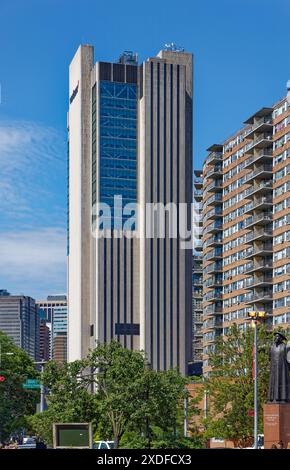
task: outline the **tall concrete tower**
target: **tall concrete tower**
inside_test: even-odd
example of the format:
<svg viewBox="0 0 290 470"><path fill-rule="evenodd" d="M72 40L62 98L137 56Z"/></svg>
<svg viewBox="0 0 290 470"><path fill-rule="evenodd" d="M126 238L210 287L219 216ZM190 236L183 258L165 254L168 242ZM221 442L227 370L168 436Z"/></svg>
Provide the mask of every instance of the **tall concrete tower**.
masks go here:
<svg viewBox="0 0 290 470"><path fill-rule="evenodd" d="M189 244L186 250L178 228L183 223L180 204L186 205L189 221L191 220L190 207L192 200L192 55L183 51L163 50L154 58L149 59L139 66L136 55L128 52L122 55L117 63L100 62L94 63L92 46L80 46L70 66L70 102L68 119L69 135L69 225L68 229L69 303L69 361L83 357L98 342L107 342L117 338L125 347L144 350L153 369L162 370L178 366L183 373L187 373L187 363L191 355L191 334L192 252ZM170 236L168 211L165 211L165 231L162 237L155 231L148 238L147 229L150 216L146 206L160 203L164 205L174 203L178 236ZM103 214L103 226L97 223L99 214L98 203L106 204L111 214ZM122 206L116 210L116 196ZM136 220L130 224L132 214L136 214Z"/></svg>

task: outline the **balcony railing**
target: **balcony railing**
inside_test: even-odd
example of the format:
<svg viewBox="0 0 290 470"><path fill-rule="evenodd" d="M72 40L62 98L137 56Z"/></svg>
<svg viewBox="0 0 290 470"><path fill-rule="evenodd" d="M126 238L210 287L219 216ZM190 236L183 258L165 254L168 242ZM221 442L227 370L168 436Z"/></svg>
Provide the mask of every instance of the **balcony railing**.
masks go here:
<svg viewBox="0 0 290 470"><path fill-rule="evenodd" d="M211 223L206 227L204 228L203 233L205 234L211 231L221 230L222 228L222 222L218 221L218 222L216 221Z"/></svg>
<svg viewBox="0 0 290 470"><path fill-rule="evenodd" d="M268 261L264 262L262 261L253 264L246 270L246 274L248 272L252 272L258 270L268 269L272 269L273 268L273 264L272 261Z"/></svg>
<svg viewBox="0 0 290 470"><path fill-rule="evenodd" d="M256 169L247 175L246 174L245 181L246 182L247 182L252 179L256 177L258 175L262 173L263 173L267 172L272 173L273 167L274 166L270 165L264 164L266 165L260 165L260 167Z"/></svg>
<svg viewBox="0 0 290 470"><path fill-rule="evenodd" d="M270 145L272 142L273 137L272 133L264 133L260 135L257 138L253 140L247 150L248 151L259 145L266 146Z"/></svg>
<svg viewBox="0 0 290 470"><path fill-rule="evenodd" d="M222 189L222 181L213 181L213 182L206 186L205 185L204 192L206 192L214 190L218 190Z"/></svg>
<svg viewBox="0 0 290 470"><path fill-rule="evenodd" d="M246 194L246 197L248 197L255 193L259 191L271 190L272 188L272 184L273 184L271 180L267 181L263 181L257 184L256 184L250 188L249 189Z"/></svg>
<svg viewBox="0 0 290 470"><path fill-rule="evenodd" d="M221 161L222 159L222 152L212 152L207 156L206 161L208 163L215 161Z"/></svg>
<svg viewBox="0 0 290 470"><path fill-rule="evenodd" d="M269 224L272 220L272 213L268 212L270 213L263 214L265 213L252 217L249 218L244 221L245 228L249 227L249 226L263 222L269 222Z"/></svg>
<svg viewBox="0 0 290 470"><path fill-rule="evenodd" d="M204 202L203 206L204 208L214 203L218 203L222 201L222 193L217 193L215 194L214 194Z"/></svg>
<svg viewBox="0 0 290 470"><path fill-rule="evenodd" d="M253 232L247 234L246 237L246 243L249 243L256 239L261 238L271 238L273 234L272 230L260 229L262 230L256 230Z"/></svg>
<svg viewBox="0 0 290 470"><path fill-rule="evenodd" d="M272 126L272 118L270 117L262 117L264 118L257 119L251 127L252 128L249 128L247 132L247 136L259 130L257 129L262 126L263 129L264 125L263 127L264 124L271 126Z"/></svg>

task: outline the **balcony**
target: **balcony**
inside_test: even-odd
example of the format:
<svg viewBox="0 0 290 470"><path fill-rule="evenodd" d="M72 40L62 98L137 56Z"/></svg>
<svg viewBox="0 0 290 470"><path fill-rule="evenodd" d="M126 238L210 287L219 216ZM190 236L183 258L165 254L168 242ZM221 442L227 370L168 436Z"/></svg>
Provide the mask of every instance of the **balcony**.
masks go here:
<svg viewBox="0 0 290 470"><path fill-rule="evenodd" d="M245 183L247 183L253 179L263 179L267 177L272 177L273 168L272 165L268 164L263 164L265 165L260 165L259 168L256 169L247 175L246 175L245 179Z"/></svg>
<svg viewBox="0 0 290 470"><path fill-rule="evenodd" d="M203 204L203 208L207 207L209 205L215 205L221 203L222 199L222 193L216 193L209 197Z"/></svg>
<svg viewBox="0 0 290 470"><path fill-rule="evenodd" d="M213 219L215 219L222 216L222 209L221 207L217 207L204 214L204 220Z"/></svg>
<svg viewBox="0 0 290 470"><path fill-rule="evenodd" d="M213 181L213 182L206 186L205 187L204 191L209 192L221 191L222 189L222 181Z"/></svg>
<svg viewBox="0 0 290 470"><path fill-rule="evenodd" d="M261 246L256 246L258 247L253 248L252 252L248 254L247 258L251 258L257 256L269 256L271 255L273 251L273 247L272 244L263 244L262 242Z"/></svg>
<svg viewBox="0 0 290 470"><path fill-rule="evenodd" d="M222 307L220 306L214 305L210 305L204 308L204 315L208 316L215 315L221 315L222 313Z"/></svg>
<svg viewBox="0 0 290 470"><path fill-rule="evenodd" d="M207 234L207 233L211 232L213 233L218 232L222 230L222 222L220 221L214 221L205 227L203 231L203 234Z"/></svg>
<svg viewBox="0 0 290 470"><path fill-rule="evenodd" d="M269 181L261 181L260 183L256 184L251 188L249 188L249 190L247 193L246 197L248 198L255 194L266 194L272 191L272 185L273 185L271 180L267 180Z"/></svg>
<svg viewBox="0 0 290 470"><path fill-rule="evenodd" d="M217 246L222 244L222 237L218 236L211 236L203 243L204 247Z"/></svg>
<svg viewBox="0 0 290 470"><path fill-rule="evenodd" d="M208 274L219 272L222 272L222 264L220 263L212 263L212 264L206 267L205 269L205 273Z"/></svg>
<svg viewBox="0 0 290 470"><path fill-rule="evenodd" d="M258 215L250 217L244 221L244 224L245 228L248 228L254 225L266 225L271 223L272 221L272 213L270 212L266 212L268 213L262 213Z"/></svg>
<svg viewBox="0 0 290 470"><path fill-rule="evenodd" d="M199 286L203 285L203 279L200 275L200 277L197 277L193 275L193 279L192 279L194 287L195 286Z"/></svg>
<svg viewBox="0 0 290 470"><path fill-rule="evenodd" d="M203 191L199 189L195 189L193 193L194 197L195 200L199 200L202 199L203 195Z"/></svg>
<svg viewBox="0 0 290 470"><path fill-rule="evenodd" d="M204 301L207 302L217 301L222 299L222 294L221 290L216 291L214 290L209 292L204 295Z"/></svg>
<svg viewBox="0 0 290 470"><path fill-rule="evenodd" d="M246 235L246 243L253 242L251 241L258 240L267 240L272 238L273 234L272 229L261 228L263 229L258 229Z"/></svg>
<svg viewBox="0 0 290 470"><path fill-rule="evenodd" d="M209 164L209 163L213 163L222 161L222 152L216 151L212 151L207 157L205 161Z"/></svg>
<svg viewBox="0 0 290 470"><path fill-rule="evenodd" d="M216 318L212 318L203 322L203 328L204 330L208 329L221 328L222 326L222 321L220 319Z"/></svg>
<svg viewBox="0 0 290 470"><path fill-rule="evenodd" d="M198 187L202 186L203 184L203 178L201 177L194 177L193 181L195 186Z"/></svg>
<svg viewBox="0 0 290 470"><path fill-rule="evenodd" d="M211 276L211 277L207 279L204 283L204 287L206 288L217 287L221 286L223 282L222 279L223 278L218 278L215 276Z"/></svg>
<svg viewBox="0 0 290 470"><path fill-rule="evenodd" d="M259 119L256 119L254 123L248 131L247 134L247 138L252 137L255 133L262 132L267 134L265 135L269 134L272 129L273 125L272 124L272 118L268 116L269 117L263 117Z"/></svg>
<svg viewBox="0 0 290 470"><path fill-rule="evenodd" d="M193 305L193 309L196 311L202 311L203 307L202 302L194 302Z"/></svg>
<svg viewBox="0 0 290 470"><path fill-rule="evenodd" d="M246 162L245 163L245 168L249 168L253 166L256 162L269 164L272 162L273 158L272 153L272 148L271 150L267 149L263 149L263 150L259 152L248 158Z"/></svg>
<svg viewBox="0 0 290 470"><path fill-rule="evenodd" d="M247 303L256 303L260 302L264 303L268 302L272 302L273 296L272 291L270 290L264 290L260 292L254 293L251 295L249 295L247 299Z"/></svg>
<svg viewBox="0 0 290 470"><path fill-rule="evenodd" d="M251 143L247 150L247 152L249 152L256 148L265 148L270 146L273 142L273 137L272 133L262 133L262 134L256 137Z"/></svg>
<svg viewBox="0 0 290 470"><path fill-rule="evenodd" d="M272 198L271 196L262 196L264 197L260 197L251 202L248 207L245 211L245 213L251 212L256 209L269 209L271 208L273 203Z"/></svg>
<svg viewBox="0 0 290 470"><path fill-rule="evenodd" d="M245 271L245 274L254 273L252 272L260 271L262 272L271 271L273 267L273 265L272 261L260 261L262 262L257 262L255 263Z"/></svg>
<svg viewBox="0 0 290 470"><path fill-rule="evenodd" d="M222 166L220 165L214 165L214 166L210 168L207 172L205 176L207 178L219 178L221 175L222 170Z"/></svg>
<svg viewBox="0 0 290 470"><path fill-rule="evenodd" d="M204 260L207 261L215 259L219 259L222 258L222 250L219 248L212 250L204 255Z"/></svg>
<svg viewBox="0 0 290 470"><path fill-rule="evenodd" d="M269 285L273 284L272 283L272 275L268 276L269 275L263 275L261 276L255 276L253 280L249 281L247 284L247 288L261 287Z"/></svg>

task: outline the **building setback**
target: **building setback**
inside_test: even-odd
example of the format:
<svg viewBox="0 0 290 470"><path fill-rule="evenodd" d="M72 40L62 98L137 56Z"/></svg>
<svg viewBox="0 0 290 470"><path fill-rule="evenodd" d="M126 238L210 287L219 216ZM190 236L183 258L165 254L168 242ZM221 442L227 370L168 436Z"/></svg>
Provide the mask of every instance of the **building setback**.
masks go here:
<svg viewBox="0 0 290 470"><path fill-rule="evenodd" d="M0 330L8 335L15 344L17 346L25 350L27 353L33 360L38 361L40 357L39 349L40 333L40 320L37 308L35 304L35 300L27 296L22 296L10 295L7 291L0 296Z"/></svg>
<svg viewBox="0 0 290 470"><path fill-rule="evenodd" d="M80 46L70 66L70 104L68 116L69 138L69 226L68 234L69 294L69 360L80 359L98 342L108 342L117 338L125 347L144 350L153 368L160 370L178 366L183 373L187 373L187 364L191 357L192 293L192 254L190 249L182 250L180 239L169 238L168 226L164 238L158 238L156 234L149 239L144 236L147 219L144 206L148 203L192 203L192 55L181 51L164 50L138 67L135 55L128 53L122 55L118 63L94 62L92 46ZM92 237L92 226L96 219L93 209L96 202L106 202L111 209L115 195L122 195L123 203L140 204L136 224L127 229L131 237L123 237L122 225L126 220L126 215L118 219L119 238L106 238L102 229L97 229L98 238ZM117 226L107 225L109 232Z"/></svg>
<svg viewBox="0 0 290 470"><path fill-rule="evenodd" d="M266 322L271 327L279 324L285 328L289 328L290 314L289 308L290 302L290 233L289 229L290 215L290 178L289 173L290 165L290 109L286 98L271 107L263 107L245 121L245 126L222 144L216 144L210 147L203 169L204 180L203 197L203 229L204 323L203 332L204 374L208 371L208 354L213 348L214 339L219 335L227 334L229 327L235 322L244 330L248 322L248 314L250 310L261 310L266 312Z"/></svg>

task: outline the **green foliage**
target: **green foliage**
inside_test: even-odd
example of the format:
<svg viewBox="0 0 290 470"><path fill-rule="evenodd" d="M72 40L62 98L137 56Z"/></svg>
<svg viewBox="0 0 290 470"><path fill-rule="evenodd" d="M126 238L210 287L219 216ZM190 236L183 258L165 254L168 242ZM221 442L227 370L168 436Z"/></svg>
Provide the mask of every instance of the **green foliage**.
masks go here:
<svg viewBox="0 0 290 470"><path fill-rule="evenodd" d="M46 388L50 390L46 398L48 406L46 411L27 418L28 424L32 432L44 440L45 444L52 445L52 424L57 422L62 423L77 422L92 422L95 427L98 420L99 413L98 402L96 396L90 392L88 386L81 377L87 374L87 361L76 361L72 363L59 364L51 360L45 367L43 378L43 382Z"/></svg>
<svg viewBox="0 0 290 470"><path fill-rule="evenodd" d="M195 435L190 438L184 438L181 432L177 433L173 432L173 430L169 431L165 431L161 428L157 426L153 426L151 430L151 438L150 449L162 449L193 448L203 448L203 440L201 436ZM135 448L139 449L143 449L147 447L147 441L146 436L142 435L134 430L130 432L125 432L120 442L120 448L134 449Z"/></svg>
<svg viewBox="0 0 290 470"><path fill-rule="evenodd" d="M244 333L234 324L226 337L220 337L216 340L214 352L210 356L209 363L213 369L205 384L209 399L209 407L208 416L205 422L206 436L228 439L233 439L237 444L242 446L248 443L249 438L253 437L253 417L248 415L249 410L254 410L254 384L252 375L254 332L253 328L248 328ZM269 377L269 364L268 355L271 339L264 326L259 326L258 331L259 397L259 429L261 433L263 428L262 417L262 407L267 397L267 393Z"/></svg>
<svg viewBox="0 0 290 470"><path fill-rule="evenodd" d="M25 351L15 346L8 336L0 331L1 357L0 374L5 376L5 381L0 383L0 440L6 440L11 434L15 433L23 427L25 423L24 416L35 412L36 405L39 401L39 391L30 391L22 389L22 384L29 378L37 378L38 374L32 361Z"/></svg>
<svg viewBox="0 0 290 470"><path fill-rule="evenodd" d="M139 448L151 446L152 435L152 428L159 426L165 434L173 434L173 429L181 424L183 417L183 399L185 395L185 380L176 369L166 372L157 372L150 369L142 352L132 351L122 347L119 343L114 342L104 345L98 345L88 356L85 360L62 365L51 362L46 365L43 380L49 392L47 400L49 406L46 412L28 419L30 427L35 433L43 438L47 444L51 444L52 438L52 422L92 422L95 440L114 439L116 448L122 439L123 444L129 441L132 446Z"/></svg>

